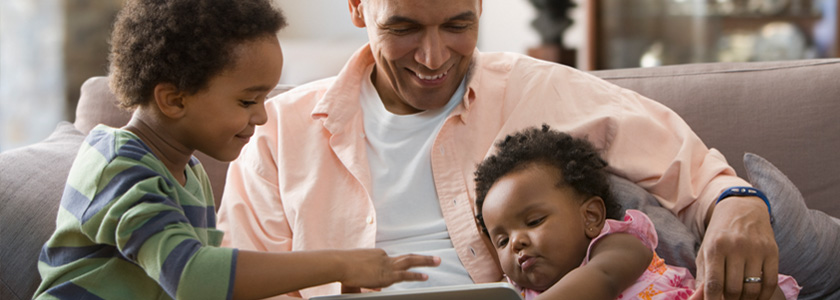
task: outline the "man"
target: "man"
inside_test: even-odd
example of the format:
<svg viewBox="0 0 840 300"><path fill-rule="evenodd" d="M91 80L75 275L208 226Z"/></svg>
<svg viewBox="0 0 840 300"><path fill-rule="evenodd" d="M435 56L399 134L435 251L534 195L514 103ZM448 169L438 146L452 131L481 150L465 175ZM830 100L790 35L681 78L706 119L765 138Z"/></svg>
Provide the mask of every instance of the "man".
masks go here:
<svg viewBox="0 0 840 300"><path fill-rule="evenodd" d="M656 196L704 241L698 257L698 277L708 300L725 294L728 299L767 299L776 286L778 255L767 208L761 198L735 195L714 205L721 192L732 186L748 186L747 182L737 177L718 151L707 148L677 115L660 104L576 70L514 54L487 54L476 51L481 0L348 0L351 18L354 25L367 29L370 43L356 52L338 76L304 85L267 102L269 122L259 129L238 160L231 164L220 212L220 227L227 232L224 245L267 251L380 247L390 254L413 253L441 256L441 267L422 270L429 275L429 285L500 281L502 272L494 262L491 246L482 238L474 219L474 169L487 154L496 140L525 127L546 124L576 136L585 136L601 149L613 172L637 183ZM300 291L304 297L340 292L338 284Z"/></svg>

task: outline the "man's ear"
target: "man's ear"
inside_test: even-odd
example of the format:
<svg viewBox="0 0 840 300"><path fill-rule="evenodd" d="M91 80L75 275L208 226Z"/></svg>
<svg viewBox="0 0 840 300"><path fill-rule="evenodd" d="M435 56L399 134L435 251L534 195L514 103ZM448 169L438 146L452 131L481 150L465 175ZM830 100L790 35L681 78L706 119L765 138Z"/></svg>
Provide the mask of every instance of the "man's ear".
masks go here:
<svg viewBox="0 0 840 300"><path fill-rule="evenodd" d="M363 11L364 7L361 0L348 0L348 2L351 18L351 22L357 27L362 28L366 27Z"/></svg>
<svg viewBox="0 0 840 300"><path fill-rule="evenodd" d="M153 97L154 103L158 108L162 114L170 118L175 119L182 117L185 113L184 99L184 95L174 84L168 83L159 83L154 87Z"/></svg>
<svg viewBox="0 0 840 300"><path fill-rule="evenodd" d="M597 237L600 233L605 223L606 216L604 200L598 196L592 196L585 201L581 206L580 211L583 218L585 231L586 236L591 239Z"/></svg>

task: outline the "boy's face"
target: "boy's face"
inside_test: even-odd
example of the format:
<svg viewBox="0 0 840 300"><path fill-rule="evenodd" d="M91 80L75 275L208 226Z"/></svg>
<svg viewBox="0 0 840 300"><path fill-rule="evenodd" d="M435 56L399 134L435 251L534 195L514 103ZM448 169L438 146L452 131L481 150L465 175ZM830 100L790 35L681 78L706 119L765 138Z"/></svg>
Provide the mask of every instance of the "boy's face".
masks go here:
<svg viewBox="0 0 840 300"><path fill-rule="evenodd" d="M376 66L374 84L387 110L397 114L407 114L442 107L446 105L467 73L478 38L479 17L481 13L481 0L432 0L414 1L370 0L361 2L350 0L351 12L354 24L360 27L366 27Z"/></svg>
<svg viewBox="0 0 840 300"><path fill-rule="evenodd" d="M511 280L523 287L539 291L544 291L553 285L567 273L580 265L584 260L590 240L601 231L596 222L592 222L586 207L590 200L582 201L581 196L569 185L557 186L561 179L558 170L551 166L539 163L533 163L522 169L509 173L498 180L487 193L482 211L484 220L492 242L498 254L503 270Z"/></svg>
<svg viewBox="0 0 840 300"><path fill-rule="evenodd" d="M279 80L283 62L282 53L277 38L273 36L257 39L238 45L234 51L234 64L210 80L207 88L193 95L186 96L184 102L186 114L179 122L187 122L184 127L189 129L179 138L189 147L222 161L230 161L236 158L255 131L255 126L266 123L267 117L264 104L268 93L275 87Z"/></svg>

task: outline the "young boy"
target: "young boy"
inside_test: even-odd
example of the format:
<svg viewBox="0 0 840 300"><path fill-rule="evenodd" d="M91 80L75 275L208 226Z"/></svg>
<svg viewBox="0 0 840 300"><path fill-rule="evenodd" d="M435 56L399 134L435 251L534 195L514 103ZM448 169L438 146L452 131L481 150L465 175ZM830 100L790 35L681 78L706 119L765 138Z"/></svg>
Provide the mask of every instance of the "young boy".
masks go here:
<svg viewBox="0 0 840 300"><path fill-rule="evenodd" d="M123 107L133 110L132 118L126 126L118 129L100 125L92 130L83 144L71 170L58 214L56 231L41 251L39 269L43 280L34 297L40 299L190 299L263 298L317 285L338 281L349 287L383 287L402 280L426 280L423 274L405 271L414 266L433 266L439 264L439 258L410 255L392 258L379 249L277 253L264 253L218 248L223 233L215 228L215 209L208 178L201 165L192 155L194 151L201 151L219 160L230 161L237 157L257 126L267 121L264 105L267 95L278 82L283 60L276 32L286 24L281 13L264 0L129 0L118 16L111 39L111 86Z"/></svg>

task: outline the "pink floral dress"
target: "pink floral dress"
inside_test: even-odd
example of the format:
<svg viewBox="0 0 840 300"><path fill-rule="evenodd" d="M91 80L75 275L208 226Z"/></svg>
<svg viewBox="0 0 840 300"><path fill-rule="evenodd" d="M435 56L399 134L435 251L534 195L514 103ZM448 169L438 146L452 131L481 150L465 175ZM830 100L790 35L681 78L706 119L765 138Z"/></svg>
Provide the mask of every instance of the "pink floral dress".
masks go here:
<svg viewBox="0 0 840 300"><path fill-rule="evenodd" d="M681 267L668 265L654 253L653 258L646 270L635 283L620 294L617 299L673 300L680 299L687 299L694 293L695 280L688 270ZM628 233L638 237L653 252L658 244L658 238L652 222L643 212L636 210L627 210L623 221L607 219L604 227L598 236L591 241L587 254L581 266L587 265L589 259L589 255L593 245L606 235L614 233ZM796 299L800 288L791 276L779 275L779 285L787 299ZM534 299L540 292L519 287L515 283L511 282L517 287L525 300Z"/></svg>

